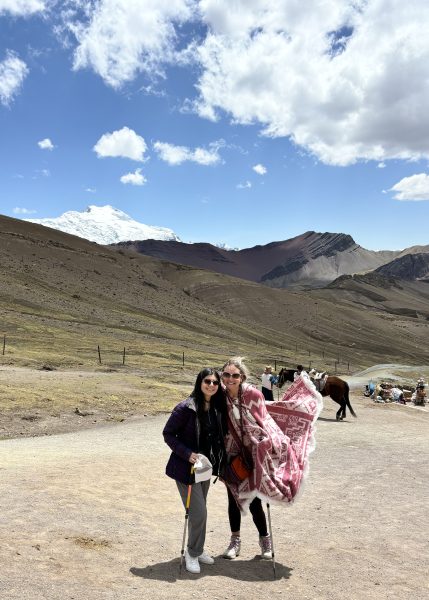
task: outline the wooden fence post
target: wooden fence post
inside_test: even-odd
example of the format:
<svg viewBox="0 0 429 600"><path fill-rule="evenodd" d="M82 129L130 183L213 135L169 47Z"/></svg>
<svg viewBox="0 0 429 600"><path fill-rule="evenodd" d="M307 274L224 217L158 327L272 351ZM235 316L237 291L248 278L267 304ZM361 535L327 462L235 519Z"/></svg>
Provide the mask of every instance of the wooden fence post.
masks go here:
<svg viewBox="0 0 429 600"><path fill-rule="evenodd" d="M6 338L6 337L4 334L3 345L3 350L2 354L5 355Z"/></svg>
<svg viewBox="0 0 429 600"><path fill-rule="evenodd" d="M102 362L101 357L100 347L98 344L98 350L99 364L103 363Z"/></svg>
<svg viewBox="0 0 429 600"><path fill-rule="evenodd" d="M126 353L126 349L124 346L123 353L123 365L125 365L125 357Z"/></svg>
<svg viewBox="0 0 429 600"><path fill-rule="evenodd" d="M185 354L183 351L182 356L182 366L186 365L185 364Z"/></svg>

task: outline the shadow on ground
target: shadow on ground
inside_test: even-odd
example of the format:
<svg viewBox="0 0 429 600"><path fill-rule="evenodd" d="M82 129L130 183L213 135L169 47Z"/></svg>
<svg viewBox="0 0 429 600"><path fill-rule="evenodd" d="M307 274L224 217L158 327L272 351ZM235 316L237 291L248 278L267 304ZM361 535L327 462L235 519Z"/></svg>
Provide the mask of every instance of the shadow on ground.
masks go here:
<svg viewBox="0 0 429 600"><path fill-rule="evenodd" d="M274 578L272 561L263 560L259 557L249 560L237 560L231 561L217 557L214 565L201 565L201 573L198 575L191 574L182 566L181 576L179 572L180 566L180 562L178 558L169 561L157 563L146 567L133 567L129 570L133 575L146 579L158 580L172 583L178 580L188 578L216 577L220 576L243 581L272 581ZM283 564L276 562L276 580L287 579L291 576L291 569Z"/></svg>
<svg viewBox="0 0 429 600"><path fill-rule="evenodd" d="M328 422L349 423L352 423L353 421L352 420L348 420L348 417L345 418L345 419L337 421L336 418L332 418L318 417L317 421Z"/></svg>

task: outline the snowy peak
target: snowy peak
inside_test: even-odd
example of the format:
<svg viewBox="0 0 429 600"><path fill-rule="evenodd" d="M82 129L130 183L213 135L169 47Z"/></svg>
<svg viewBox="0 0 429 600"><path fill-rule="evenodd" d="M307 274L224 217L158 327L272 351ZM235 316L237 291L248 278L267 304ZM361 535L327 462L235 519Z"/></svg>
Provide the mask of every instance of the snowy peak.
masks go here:
<svg viewBox="0 0 429 600"><path fill-rule="evenodd" d="M155 240L168 240L181 241L171 229L146 225L134 220L124 212L109 205L102 206L90 205L84 212L69 211L56 218L30 219L24 220L56 229L104 245L127 241L154 239Z"/></svg>

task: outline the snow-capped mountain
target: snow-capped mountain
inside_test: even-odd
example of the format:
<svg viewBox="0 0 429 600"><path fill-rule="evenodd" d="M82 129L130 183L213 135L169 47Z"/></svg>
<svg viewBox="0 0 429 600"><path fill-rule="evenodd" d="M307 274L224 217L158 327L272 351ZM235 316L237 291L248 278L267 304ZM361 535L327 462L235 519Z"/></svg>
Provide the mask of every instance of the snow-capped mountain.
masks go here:
<svg viewBox="0 0 429 600"><path fill-rule="evenodd" d="M84 212L69 211L56 218L28 219L24 220L56 229L104 245L127 241L152 239L157 240L168 240L181 241L171 229L146 225L134 220L124 212L109 205L103 206L90 205Z"/></svg>

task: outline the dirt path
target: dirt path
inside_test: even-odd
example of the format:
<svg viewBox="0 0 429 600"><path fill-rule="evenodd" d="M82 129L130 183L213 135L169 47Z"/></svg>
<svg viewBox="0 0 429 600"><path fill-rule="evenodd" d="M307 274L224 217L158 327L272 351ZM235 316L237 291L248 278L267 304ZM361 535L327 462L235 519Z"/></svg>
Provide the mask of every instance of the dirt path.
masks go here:
<svg viewBox="0 0 429 600"><path fill-rule="evenodd" d="M195 597L247 599L280 597L290 600L409 599L429 597L427 570L428 511L427 506L428 472L428 410L392 405L374 405L368 399L353 397L352 402L359 418L341 423L334 422L335 405L328 399L318 425L317 448L312 456L310 477L303 495L293 507L273 507L272 512L277 564L277 580L273 582L271 563L257 560L257 536L249 515L244 518L242 555L235 562L218 558L213 567L203 566L201 576L185 575L178 580L178 561L183 525L183 514L174 483L162 474L169 451L160 438L165 415L54 436L0 441L0 594L2 599L75 600L166 598L187 599ZM228 539L225 490L219 482L210 491L207 549L219 557Z"/></svg>

